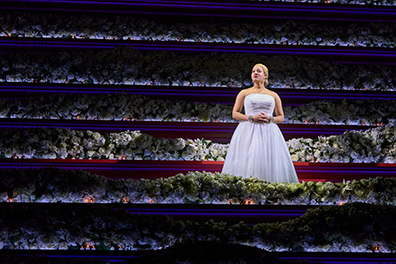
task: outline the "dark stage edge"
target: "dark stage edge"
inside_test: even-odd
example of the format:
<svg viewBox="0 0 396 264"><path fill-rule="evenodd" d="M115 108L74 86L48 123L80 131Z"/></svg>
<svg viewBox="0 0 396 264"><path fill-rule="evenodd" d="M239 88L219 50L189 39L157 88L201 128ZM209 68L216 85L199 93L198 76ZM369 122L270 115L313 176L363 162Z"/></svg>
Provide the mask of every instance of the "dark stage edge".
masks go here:
<svg viewBox="0 0 396 264"><path fill-rule="evenodd" d="M305 260L311 262L321 262L331 264L357 264L361 263L380 264L390 264L396 262L396 253L338 253L316 252L303 252L299 253L287 252L272 252L273 255L286 260ZM28 257L31 255L35 254L41 257L45 256L51 258L96 258L113 262L122 261L136 258L144 253L144 251L102 251L82 250L78 251L60 250L7 250L6 252L15 256Z"/></svg>
<svg viewBox="0 0 396 264"><path fill-rule="evenodd" d="M212 19L233 18L237 21L244 19L298 19L321 20L350 21L367 21L378 22L387 21L392 22L396 21L396 7L392 6L354 5L343 4L307 3L303 3L256 1L231 0L225 1L174 1L160 0L150 1L146 0L142 1L131 0L127 1L113 1L111 5L104 1L63 1L60 3L56 1L40 0L21 0L17 1L1 1L0 8L6 10L22 10L45 11L93 12L108 13L118 13L140 15L154 15L167 18L176 21L182 18L189 19L197 19L208 18Z"/></svg>
<svg viewBox="0 0 396 264"><path fill-rule="evenodd" d="M378 63L394 65L396 56L396 50L391 48L340 46L323 46L267 44L231 43L220 43L180 41L154 41L120 40L79 39L57 38L8 37L7 37L0 37L0 45L2 48L2 52L15 52L16 50L27 51L45 52L60 51L67 49L77 50L78 49L84 50L89 49L101 50L129 46L140 51L156 51L160 50L164 51L196 53L246 53L276 55L302 56L317 57L327 61L353 63Z"/></svg>
<svg viewBox="0 0 396 264"><path fill-rule="evenodd" d="M98 94L121 93L132 93L150 97L155 99L188 101L209 103L208 102L233 105L237 94L244 88L238 87L218 87L196 86L180 86L158 85L117 85L95 84L62 84L32 83L2 82L0 85L0 96L11 100L18 99L26 99L30 97L40 96L57 93L70 94ZM283 88L268 88L275 91L281 97L283 106L297 106L320 100L354 99L359 100L375 99L380 100L396 100L396 92L392 91L373 91L359 90L319 89L301 89L285 87Z"/></svg>
<svg viewBox="0 0 396 264"><path fill-rule="evenodd" d="M226 222L229 224L237 224L242 221L247 225L254 225L259 223L282 222L297 218L306 213L308 209L319 207L315 205L261 205L247 204L243 205L239 204L165 204L147 203L143 204L131 203L107 203L103 204L99 203L93 203L97 206L102 206L114 209L124 209L128 211L132 214L139 214L144 215L148 214L159 215L165 215L173 218L177 220L186 220L201 222L205 222L212 219L216 222ZM7 203L15 207L38 206L44 206L48 208L55 207L60 208L63 206L70 206L70 203L44 203L46 204L13 202ZM85 207L88 204L82 203L77 203L72 205Z"/></svg>
<svg viewBox="0 0 396 264"><path fill-rule="evenodd" d="M157 138L179 138L190 139L203 138L214 142L225 143L229 143L238 123L214 122L175 122L153 121L109 121L87 120L36 119L14 119L8 118L6 119L0 119L0 129L40 128L63 128L98 131L102 133L119 132L129 130L138 130L142 133L148 134ZM377 126L357 125L333 125L299 124L278 124L279 127L285 139L287 140L295 138L316 138L319 136L326 136L343 134L347 130L363 131Z"/></svg>
<svg viewBox="0 0 396 264"><path fill-rule="evenodd" d="M0 169L22 169L50 167L72 170L84 170L97 175L102 175L109 178L116 179L122 178L138 180L141 179L154 179L171 177L180 173L185 174L192 171L221 172L224 161L153 161L105 160L76 160L68 159L62 160L58 159L54 160L44 159L0 159ZM304 181L341 182L345 180L356 180L379 177L390 178L396 176L396 164L355 163L326 163L304 162L293 162L300 182Z"/></svg>

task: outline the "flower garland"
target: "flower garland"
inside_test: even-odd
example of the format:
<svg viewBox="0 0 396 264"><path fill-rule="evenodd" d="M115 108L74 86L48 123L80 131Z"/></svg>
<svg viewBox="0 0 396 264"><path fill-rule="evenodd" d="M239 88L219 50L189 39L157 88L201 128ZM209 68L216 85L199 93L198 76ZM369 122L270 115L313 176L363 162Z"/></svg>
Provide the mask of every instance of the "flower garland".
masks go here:
<svg viewBox="0 0 396 264"><path fill-rule="evenodd" d="M14 100L0 99L0 118L59 119L106 120L173 121L220 122L238 122L231 117L232 106L208 103L195 103L184 101L153 99L140 95L124 93L104 94L94 95L82 94L74 95L54 94L37 97L32 97L27 100ZM340 100L317 101L301 106L289 106L283 107L285 118L284 123L300 124L305 123L312 124L361 125L381 125L395 122L396 110L394 102L390 100L375 100L371 99L361 100L344 99Z"/></svg>
<svg viewBox="0 0 396 264"><path fill-rule="evenodd" d="M282 223L264 223L253 226L248 226L243 223L232 225L222 222L217 223L212 220L202 223L187 221L175 220L167 216L132 214L125 210L117 210L97 205L77 206L68 204L19 206L9 205L0 205L2 213L0 224L0 245L2 249L51 249L76 250L80 249L113 250L154 250L163 249L182 241L199 241L206 242L217 241L223 244L236 244L247 245L275 252L289 251L320 252L374 252L393 253L396 249L394 243L396 209L391 206L384 206L353 203L342 206L326 206L308 210L302 217Z"/></svg>
<svg viewBox="0 0 396 264"><path fill-rule="evenodd" d="M229 144L216 143L203 139L186 139L178 138L174 139L154 138L147 134L143 134L138 131L127 131L102 135L98 132L87 130L75 130L56 128L30 128L26 129L11 129L0 132L0 158L50 159L65 158L88 159L166 160L207 161L223 161L226 155ZM392 124L363 131L347 131L343 134L325 137L320 136L316 139L304 138L292 139L286 142L288 146L293 161L310 162L367 163L396 163L396 129Z"/></svg>
<svg viewBox="0 0 396 264"><path fill-rule="evenodd" d="M284 123L289 123L298 124L302 123L313 124L350 125L372 125L395 124L396 109L396 103L392 100L383 100L367 99L363 100L349 99L340 99L338 100L326 100L316 101L300 106L287 106L283 107L285 118Z"/></svg>
<svg viewBox="0 0 396 264"><path fill-rule="evenodd" d="M304 45L317 46L349 46L372 47L385 47L394 48L396 43L392 35L396 28L395 24L383 22L358 24L348 23L341 26L328 24L321 24L305 20L297 21L290 20L257 24L247 22L237 23L224 22L215 24L204 22L185 23L181 22L176 24L136 18L125 15L119 15L113 16L109 14L99 16L75 13L71 15L62 13L28 12L17 11L19 12L7 12L2 18L0 25L0 31L4 32L5 36L19 37L65 38L123 40L163 41L175 41L237 43L272 44Z"/></svg>
<svg viewBox="0 0 396 264"><path fill-rule="evenodd" d="M300 139L292 139L286 142L288 144L291 157L293 161L300 161L331 162L346 163L350 162L357 163L395 163L396 137L396 129L392 124L387 126L370 129L363 131L347 131L340 135L324 137L320 136L316 139L298 138Z"/></svg>
<svg viewBox="0 0 396 264"><path fill-rule="evenodd" d="M26 129L12 129L0 132L0 157L6 158L49 159L65 158L80 159L116 159L139 160L213 160L224 160L229 145L216 143L203 139L186 139L179 138L175 139L155 138L147 134L143 134L138 131L127 131L116 133L103 134L89 130L74 130L59 128L30 128Z"/></svg>
<svg viewBox="0 0 396 264"><path fill-rule="evenodd" d="M0 202L25 203L130 203L187 204L191 203L204 204L249 204L272 205L335 205L350 202L361 202L373 204L383 204L392 205L396 204L396 178L374 178L349 181L341 183L323 182L282 183L265 181L257 178L243 178L227 174L204 172L190 172L185 175L181 174L171 177L152 180L143 179L139 180L123 179L113 180L84 171L63 170L55 168L36 169L0 171Z"/></svg>
<svg viewBox="0 0 396 264"><path fill-rule="evenodd" d="M154 99L140 95L124 93L115 93L111 94L98 94L94 95L86 94L69 95L61 94L53 94L36 97L32 97L27 100L9 100L0 98L0 118L64 119L95 120L114 120L165 121L185 121L212 122L238 122L231 117L232 107L228 105L208 103L196 103L185 101L181 101Z"/></svg>
<svg viewBox="0 0 396 264"><path fill-rule="evenodd" d="M65 51L52 53L5 53L0 55L0 81L13 82L81 83L110 84L163 85L230 87L251 86L251 80L249 72L255 62L264 62L270 70L269 88L279 88L290 87L294 88L335 89L358 89L392 91L396 89L395 65L326 63L314 58L280 56L270 57L247 53L242 54L238 53L224 54L215 53L179 54L168 52L139 52L130 47L100 51L69 52Z"/></svg>

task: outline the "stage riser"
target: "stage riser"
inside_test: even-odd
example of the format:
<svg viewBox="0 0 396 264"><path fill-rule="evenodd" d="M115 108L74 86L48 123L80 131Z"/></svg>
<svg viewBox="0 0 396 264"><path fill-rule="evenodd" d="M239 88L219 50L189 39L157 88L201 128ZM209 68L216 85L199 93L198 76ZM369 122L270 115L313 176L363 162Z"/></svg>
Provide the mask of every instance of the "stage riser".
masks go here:
<svg viewBox="0 0 396 264"><path fill-rule="evenodd" d="M209 102L233 105L236 97L242 87L208 87L186 86L126 85L106 85L74 84L18 83L9 82L5 83L0 83L0 95L4 98L8 98L12 100L19 99L26 99L30 97L36 97L54 93L71 94L97 94L120 93L124 92L142 95L152 98L167 100L176 100L200 102ZM276 91L281 98L283 106L294 105L301 105L320 100L355 99L359 99L396 100L396 94L393 92L380 91L340 90L294 89L282 88L276 88Z"/></svg>
<svg viewBox="0 0 396 264"><path fill-rule="evenodd" d="M364 263L371 264L388 264L396 262L396 258L395 254L365 253L337 253L313 252L299 253L279 252L274 255L283 260L289 260L298 261L304 260L313 263L340 264L360 264ZM84 250L76 252L77 251L51 250L13 250L11 254L22 257L28 257L32 255L36 255L40 258L44 257L51 258L62 258L66 259L77 258L96 258L108 261L109 262L119 262L127 260L131 260L143 254L143 251L109 251L105 252L101 251Z"/></svg>
<svg viewBox="0 0 396 264"><path fill-rule="evenodd" d="M31 128L39 127L56 128L65 128L98 131L102 133L119 132L129 130L138 130L142 133L148 134L154 137L169 138L178 138L191 139L202 138L216 142L225 143L229 143L238 123L210 122L171 122L149 121L106 121L84 120L57 120L35 119L0 119L0 129ZM319 136L326 136L343 134L347 130L354 130L359 131L375 127L373 126L343 125L325 125L303 124L278 124L281 130L285 139L287 140L295 138L316 138Z"/></svg>
<svg viewBox="0 0 396 264"><path fill-rule="evenodd" d="M84 170L97 175L101 175L113 179L117 179L121 178L138 180L143 179L154 179L171 177L180 173L185 174L192 171L221 172L223 164L221 161L139 161L117 160L30 160L2 159L0 162L0 169L25 169L34 168L53 167L70 170ZM358 180L366 178L385 177L383 178L396 177L396 164L384 164L344 163L321 163L293 162L300 182L305 181L322 181L341 182L345 180Z"/></svg>

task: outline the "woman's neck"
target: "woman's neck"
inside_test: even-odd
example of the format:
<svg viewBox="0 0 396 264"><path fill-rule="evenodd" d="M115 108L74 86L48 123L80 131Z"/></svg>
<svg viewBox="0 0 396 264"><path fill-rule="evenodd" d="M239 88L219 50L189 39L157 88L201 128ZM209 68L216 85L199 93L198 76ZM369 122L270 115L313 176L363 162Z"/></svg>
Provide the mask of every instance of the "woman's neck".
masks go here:
<svg viewBox="0 0 396 264"><path fill-rule="evenodd" d="M254 83L253 89L254 88L261 91L266 90L266 89L263 83Z"/></svg>

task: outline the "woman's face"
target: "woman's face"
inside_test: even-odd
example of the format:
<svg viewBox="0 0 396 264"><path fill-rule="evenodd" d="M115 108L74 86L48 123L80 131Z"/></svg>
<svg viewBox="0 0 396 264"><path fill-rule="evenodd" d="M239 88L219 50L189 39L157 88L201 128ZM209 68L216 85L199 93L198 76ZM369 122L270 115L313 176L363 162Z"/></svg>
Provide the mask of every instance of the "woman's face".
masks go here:
<svg viewBox="0 0 396 264"><path fill-rule="evenodd" d="M253 82L264 82L264 81L266 77L267 76L262 67L258 66L255 66L252 70L251 77Z"/></svg>

